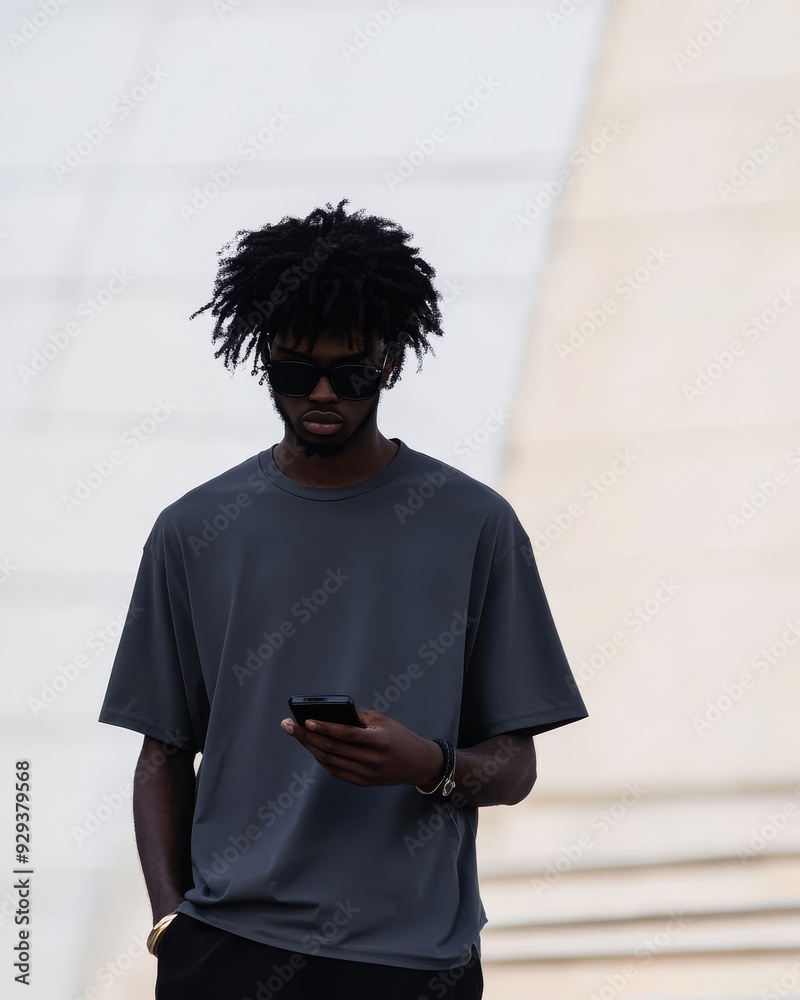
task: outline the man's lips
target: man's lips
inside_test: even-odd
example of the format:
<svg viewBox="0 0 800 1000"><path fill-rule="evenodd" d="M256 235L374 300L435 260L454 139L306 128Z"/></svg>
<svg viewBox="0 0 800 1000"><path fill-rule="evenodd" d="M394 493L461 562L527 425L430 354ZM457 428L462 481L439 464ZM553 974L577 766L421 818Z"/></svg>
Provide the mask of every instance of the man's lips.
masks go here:
<svg viewBox="0 0 800 1000"><path fill-rule="evenodd" d="M318 411L310 411L302 417L302 421L303 425L309 433L322 436L330 436L338 432L338 428L343 424L343 419L336 414L328 412Z"/></svg>
<svg viewBox="0 0 800 1000"><path fill-rule="evenodd" d="M311 411L302 416L302 421L306 423L325 424L338 424L343 422L341 417L334 413L318 411Z"/></svg>

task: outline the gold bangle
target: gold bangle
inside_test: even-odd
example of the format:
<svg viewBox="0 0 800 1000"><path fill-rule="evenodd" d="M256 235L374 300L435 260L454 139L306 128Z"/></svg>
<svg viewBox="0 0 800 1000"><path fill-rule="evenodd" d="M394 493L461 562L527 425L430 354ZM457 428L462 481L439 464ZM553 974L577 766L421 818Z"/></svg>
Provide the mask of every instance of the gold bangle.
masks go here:
<svg viewBox="0 0 800 1000"><path fill-rule="evenodd" d="M153 927L150 932L147 939L146 944L148 950L153 956L157 956L157 944L168 926L177 915L178 911L175 910L161 918Z"/></svg>

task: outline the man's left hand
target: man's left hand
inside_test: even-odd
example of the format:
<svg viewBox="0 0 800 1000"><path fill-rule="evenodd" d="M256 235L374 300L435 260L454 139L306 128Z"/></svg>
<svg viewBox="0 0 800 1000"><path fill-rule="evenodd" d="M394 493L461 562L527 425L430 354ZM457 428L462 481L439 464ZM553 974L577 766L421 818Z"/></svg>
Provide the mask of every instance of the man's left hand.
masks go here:
<svg viewBox="0 0 800 1000"><path fill-rule="evenodd" d="M434 742L418 735L402 724L377 711L359 708L358 715L368 728L363 728L308 719L304 726L291 719L282 720L281 727L299 741L332 776L363 786L408 784L426 787L434 784L443 771L443 757L439 746Z"/></svg>

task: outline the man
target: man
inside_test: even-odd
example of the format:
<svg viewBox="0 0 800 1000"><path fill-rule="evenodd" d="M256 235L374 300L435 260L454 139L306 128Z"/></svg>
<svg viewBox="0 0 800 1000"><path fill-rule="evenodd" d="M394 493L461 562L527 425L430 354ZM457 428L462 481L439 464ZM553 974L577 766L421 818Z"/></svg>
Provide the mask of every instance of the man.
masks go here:
<svg viewBox="0 0 800 1000"><path fill-rule="evenodd" d="M244 234L221 262L210 308L227 366L254 351L285 429L283 440L185 494L160 512L146 543L99 720L144 733L132 800L137 845L153 912L152 949L158 960L157 998L350 1000L354 998L475 1000L483 995L479 933L487 920L478 891L475 849L478 807L520 802L537 777L532 735L587 717L543 594L528 536L508 502L489 487L377 430L379 394L395 385L409 349L420 359L441 328L432 268L408 245L409 235L387 219L344 211L345 201ZM323 694L352 696L364 727L318 721L299 726L288 710L288 698Z"/></svg>

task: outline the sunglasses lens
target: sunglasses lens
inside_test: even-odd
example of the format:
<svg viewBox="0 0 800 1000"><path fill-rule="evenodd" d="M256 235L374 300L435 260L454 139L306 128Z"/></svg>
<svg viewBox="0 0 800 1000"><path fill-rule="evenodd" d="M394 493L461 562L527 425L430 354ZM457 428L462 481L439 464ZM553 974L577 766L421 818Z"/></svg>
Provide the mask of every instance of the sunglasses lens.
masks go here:
<svg viewBox="0 0 800 1000"><path fill-rule="evenodd" d="M303 362L283 361L274 361L269 363L268 370L269 381L274 391L280 394L298 397L308 395L315 387L321 374L316 365ZM332 388L337 395L350 400L363 400L374 396L380 385L381 368L357 364L349 365L335 365L330 372Z"/></svg>
<svg viewBox="0 0 800 1000"><path fill-rule="evenodd" d="M332 371L332 386L335 393L343 398L354 400L362 400L372 397L379 389L381 369L373 366L357 365L338 365Z"/></svg>
<svg viewBox="0 0 800 1000"><path fill-rule="evenodd" d="M316 383L318 374L315 365L299 362L288 362L280 361L270 363L268 370L269 380L274 390L281 394L292 396L304 396L311 392Z"/></svg>

